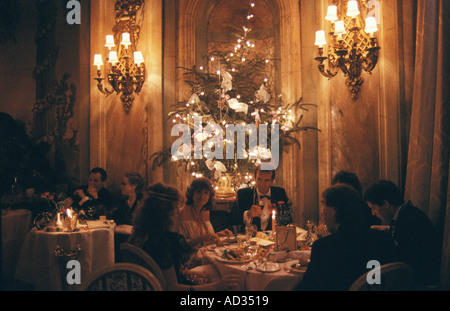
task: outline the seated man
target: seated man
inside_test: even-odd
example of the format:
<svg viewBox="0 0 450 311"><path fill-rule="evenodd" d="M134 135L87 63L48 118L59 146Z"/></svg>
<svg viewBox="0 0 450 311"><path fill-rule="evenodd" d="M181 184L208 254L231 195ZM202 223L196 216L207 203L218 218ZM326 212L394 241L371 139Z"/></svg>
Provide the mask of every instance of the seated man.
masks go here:
<svg viewBox="0 0 450 311"><path fill-rule="evenodd" d="M72 207L77 209L86 211L93 210L93 214L89 215L94 218L96 218L101 215L106 215L106 212L113 208L114 196L105 188L105 184L107 177L106 171L102 168L97 167L90 170L88 185L77 188L71 196L72 201Z"/></svg>
<svg viewBox="0 0 450 311"><path fill-rule="evenodd" d="M321 213L328 230L332 234L315 241L311 249L310 262L302 280L297 286L297 290L328 291L347 291L360 276L369 271L367 267L369 261L376 260L381 265L396 261L396 249L392 238L388 233L370 229L364 224L361 211L361 197L355 189L347 185L339 184L326 189L322 194L321 205Z"/></svg>
<svg viewBox="0 0 450 311"><path fill-rule="evenodd" d="M364 200L372 210L372 213L385 223L389 225L388 229L396 243L399 252L400 260L410 265L413 271L414 276L417 289L423 289L429 286L437 285L439 281L439 273L441 250L441 244L435 229L433 225L426 215L409 201L405 202L402 194L398 187L392 182L387 180L381 180L368 188L364 196Z"/></svg>
<svg viewBox="0 0 450 311"><path fill-rule="evenodd" d="M231 212L232 225L237 226L245 226L247 224L255 224L259 231L272 230L271 204L281 201L287 202L288 198L284 189L284 188L273 186L275 178L275 170L261 170L261 166L257 166L255 170L255 179L256 183L255 187L239 189L237 193L237 199ZM235 231L241 231L238 227Z"/></svg>

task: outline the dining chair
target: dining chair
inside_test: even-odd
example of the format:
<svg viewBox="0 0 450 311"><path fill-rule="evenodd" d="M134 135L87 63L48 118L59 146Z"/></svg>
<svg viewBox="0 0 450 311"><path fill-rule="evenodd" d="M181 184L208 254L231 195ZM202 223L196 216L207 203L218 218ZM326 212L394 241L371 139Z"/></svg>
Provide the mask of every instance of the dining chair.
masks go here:
<svg viewBox="0 0 450 311"><path fill-rule="evenodd" d="M111 266L100 271L91 278L86 284L88 284L81 290L86 291L162 291L161 285L155 275L148 270L138 265L130 263L116 263Z"/></svg>
<svg viewBox="0 0 450 311"><path fill-rule="evenodd" d="M120 246L122 260L127 263L133 263L138 265L147 269L155 275L159 281L161 285L163 290L166 290L167 288L165 277L161 269L154 259L146 252L140 248L136 246L129 243L122 243Z"/></svg>
<svg viewBox="0 0 450 311"><path fill-rule="evenodd" d="M380 284L369 284L367 280L367 276L370 271L361 276L353 283L349 289L349 291L403 291L412 289L413 280L412 271L409 265L403 262L395 262L380 266Z"/></svg>

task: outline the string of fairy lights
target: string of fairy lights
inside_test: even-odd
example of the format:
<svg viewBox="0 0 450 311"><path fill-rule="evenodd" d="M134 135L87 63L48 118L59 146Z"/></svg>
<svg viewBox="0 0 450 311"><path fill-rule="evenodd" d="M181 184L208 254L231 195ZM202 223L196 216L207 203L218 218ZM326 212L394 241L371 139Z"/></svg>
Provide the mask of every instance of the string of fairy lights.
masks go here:
<svg viewBox="0 0 450 311"><path fill-rule="evenodd" d="M290 105L284 105L280 96L273 97L273 82L269 73L273 68L275 60L255 51L257 39L250 39L249 35L252 29L250 24L255 17L255 3L251 1L246 18L247 23L239 29L241 33L237 37L236 42L225 51L213 51L205 56L206 64L192 68L184 68L187 77L186 82L192 87L192 94L188 101L175 104L176 109L169 114L169 120L175 124L187 124L192 131L192 143L190 148L184 144L180 148L177 153L171 155L171 160L185 166L186 170L190 172L193 177L207 177L216 181L217 191L227 180L228 188L235 189L256 184L253 177L254 165L271 159L270 140L271 126L278 124L280 130L280 143L283 138L286 144L299 143L292 134L302 129L299 125L301 118L297 121L294 110L299 107L300 101ZM266 146L256 145L250 151L247 137L243 158L236 158L237 148L234 148L235 157L231 159L221 159L214 157L216 149L225 150L230 143L236 145L236 140L227 138L226 133L229 126L239 124L245 127L254 123L255 127L246 127L248 135L252 135L254 129L258 130L260 125L266 125L268 140ZM202 144L202 158L191 158L187 159L186 154L192 154L194 144ZM203 126L215 129L213 131L199 130L195 120L200 117Z"/></svg>

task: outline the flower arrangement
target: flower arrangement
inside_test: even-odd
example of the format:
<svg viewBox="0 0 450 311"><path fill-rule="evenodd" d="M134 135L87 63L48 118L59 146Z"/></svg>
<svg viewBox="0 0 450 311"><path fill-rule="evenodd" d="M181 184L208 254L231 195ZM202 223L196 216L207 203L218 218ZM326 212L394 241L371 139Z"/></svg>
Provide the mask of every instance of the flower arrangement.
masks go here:
<svg viewBox="0 0 450 311"><path fill-rule="evenodd" d="M41 195L41 199L42 198L46 200L48 204L50 209L49 211L52 213L56 214L64 210L65 208L65 201L67 197L65 193L51 194L50 192L46 192Z"/></svg>
<svg viewBox="0 0 450 311"><path fill-rule="evenodd" d="M293 204L290 202L278 201L280 202L275 203L276 215L275 221L276 221L277 226L286 226L293 223L293 214L291 206Z"/></svg>

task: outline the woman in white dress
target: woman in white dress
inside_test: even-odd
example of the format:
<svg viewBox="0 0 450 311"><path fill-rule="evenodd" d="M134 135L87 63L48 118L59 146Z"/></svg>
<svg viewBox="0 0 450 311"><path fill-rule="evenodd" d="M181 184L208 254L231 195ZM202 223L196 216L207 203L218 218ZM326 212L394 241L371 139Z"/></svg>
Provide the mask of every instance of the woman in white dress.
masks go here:
<svg viewBox="0 0 450 311"><path fill-rule="evenodd" d="M184 236L191 247L197 248L207 244L220 243L220 236L229 236L233 233L227 229L216 233L210 221L210 210L213 206L214 202L214 189L210 180L206 178L198 178L193 180L186 192L186 204L180 212L179 233Z"/></svg>

